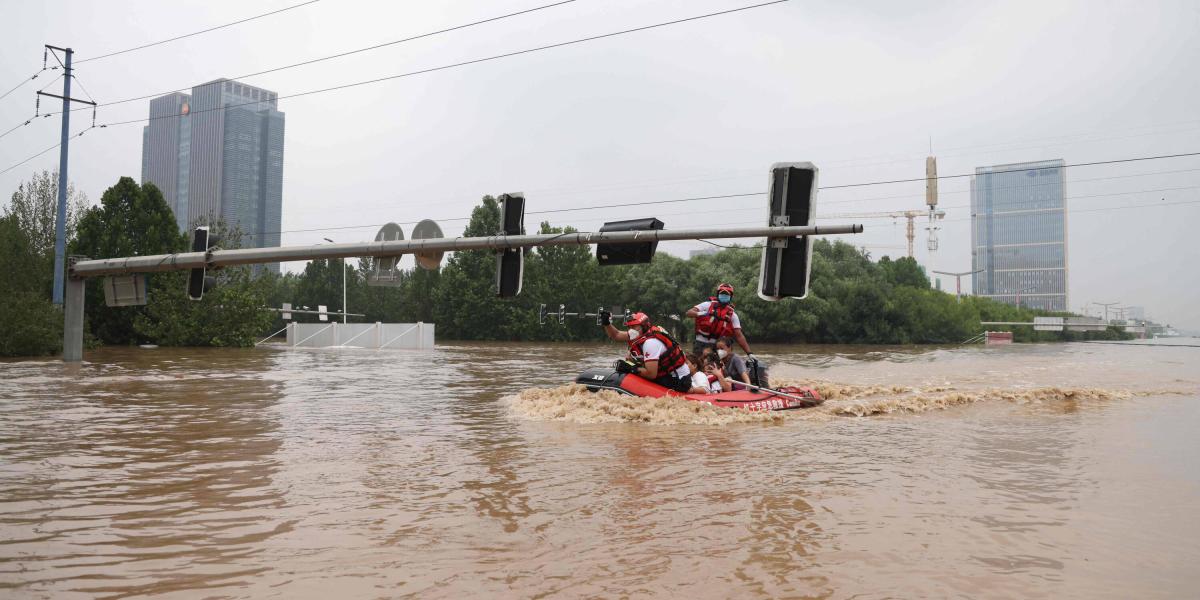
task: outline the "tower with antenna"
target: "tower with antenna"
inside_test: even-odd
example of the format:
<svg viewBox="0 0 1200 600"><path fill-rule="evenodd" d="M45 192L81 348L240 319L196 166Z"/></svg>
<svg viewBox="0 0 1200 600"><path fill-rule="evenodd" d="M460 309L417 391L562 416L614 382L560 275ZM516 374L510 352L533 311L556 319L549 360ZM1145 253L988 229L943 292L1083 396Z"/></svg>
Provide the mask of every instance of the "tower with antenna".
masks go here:
<svg viewBox="0 0 1200 600"><path fill-rule="evenodd" d="M940 228L937 224L937 219L942 217L937 210L938 196L938 186L936 157L932 155L932 142L930 142L930 154L926 160L926 203L928 207L928 222L926 226L927 235L928 267L931 274L931 282L934 287L940 289L934 270L934 261L936 252L938 248L938 239L937 232Z"/></svg>

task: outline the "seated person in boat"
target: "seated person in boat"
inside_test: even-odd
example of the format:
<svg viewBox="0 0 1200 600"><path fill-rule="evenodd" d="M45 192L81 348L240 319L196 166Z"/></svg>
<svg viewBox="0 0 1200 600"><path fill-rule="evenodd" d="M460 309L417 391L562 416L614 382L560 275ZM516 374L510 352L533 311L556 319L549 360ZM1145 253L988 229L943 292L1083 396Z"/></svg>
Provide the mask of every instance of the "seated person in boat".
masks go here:
<svg viewBox="0 0 1200 600"><path fill-rule="evenodd" d="M733 353L734 338L729 337L719 338L716 344L716 351L723 370L726 376L737 382L751 384L745 361L740 357Z"/></svg>
<svg viewBox="0 0 1200 600"><path fill-rule="evenodd" d="M731 391L733 389L731 380L726 377L722 367L721 363L715 354L710 353L704 357L701 361L704 376L709 385L709 392L714 394Z"/></svg>
<svg viewBox="0 0 1200 600"><path fill-rule="evenodd" d="M627 342L629 349L629 355L633 360L628 371L672 390L687 392L691 387L691 372L688 366L681 347L665 329L652 325L648 316L641 312L633 313L624 324L630 328L626 331L619 331L611 324L611 314L607 311L601 311L600 318L606 334L610 339Z"/></svg>
<svg viewBox="0 0 1200 600"><path fill-rule="evenodd" d="M729 391L729 385L719 373L719 366L716 371L711 370L711 365L697 354L693 353L687 355L688 366L692 373L691 378L691 387L688 393L699 394L711 394ZM711 360L715 361L715 354Z"/></svg>

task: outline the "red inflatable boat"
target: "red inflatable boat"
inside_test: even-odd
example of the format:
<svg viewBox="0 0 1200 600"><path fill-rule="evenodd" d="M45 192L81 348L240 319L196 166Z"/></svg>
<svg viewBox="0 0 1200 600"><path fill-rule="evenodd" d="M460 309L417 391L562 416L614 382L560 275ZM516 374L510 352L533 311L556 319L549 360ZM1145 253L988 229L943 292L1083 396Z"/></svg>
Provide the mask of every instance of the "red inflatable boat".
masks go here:
<svg viewBox="0 0 1200 600"><path fill-rule="evenodd" d="M620 373L610 369L593 369L582 372L575 381L593 391L606 389L633 396L656 398L666 396L677 396L689 401L701 402L715 406L755 411L770 410L786 410L813 407L824 402L817 390L807 387L785 387L780 389L738 390L716 394L685 394L664 387L633 374Z"/></svg>

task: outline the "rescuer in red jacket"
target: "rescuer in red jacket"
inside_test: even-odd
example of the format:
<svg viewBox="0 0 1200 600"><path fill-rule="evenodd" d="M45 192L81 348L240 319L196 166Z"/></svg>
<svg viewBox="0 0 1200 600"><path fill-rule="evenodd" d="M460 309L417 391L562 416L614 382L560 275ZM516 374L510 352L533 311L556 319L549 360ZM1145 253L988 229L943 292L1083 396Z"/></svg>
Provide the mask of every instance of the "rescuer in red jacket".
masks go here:
<svg viewBox="0 0 1200 600"><path fill-rule="evenodd" d="M629 347L629 355L635 362L618 361L619 365L624 364L628 370L621 372L629 372L673 390L687 392L691 386L691 371L687 363L681 347L663 328L652 325L648 316L641 312L633 313L624 324L630 328L626 331L619 331L611 323L611 312L601 309L600 314L601 323L608 337L613 340L626 342Z"/></svg>
<svg viewBox="0 0 1200 600"><path fill-rule="evenodd" d="M718 285L716 295L688 310L685 316L695 319L695 338L694 351L698 354L703 354L706 348L713 348L721 337L733 337L749 358L754 358L741 328L740 320L734 309L732 301L734 291L732 286L726 282Z"/></svg>

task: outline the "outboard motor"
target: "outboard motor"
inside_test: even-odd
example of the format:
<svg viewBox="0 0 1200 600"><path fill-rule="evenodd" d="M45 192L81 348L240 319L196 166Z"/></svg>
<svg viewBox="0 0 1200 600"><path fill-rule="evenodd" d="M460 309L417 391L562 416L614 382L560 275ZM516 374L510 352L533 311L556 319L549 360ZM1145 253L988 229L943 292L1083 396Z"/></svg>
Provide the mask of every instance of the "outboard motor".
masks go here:
<svg viewBox="0 0 1200 600"><path fill-rule="evenodd" d="M621 388L621 384L626 374L617 372L610 368L601 368L599 369L588 369L579 374L576 379L575 383L586 386L589 391L595 392L601 389L609 389L625 393L629 393Z"/></svg>
<svg viewBox="0 0 1200 600"><path fill-rule="evenodd" d="M769 389L768 365L764 362L756 357L746 360L747 371L751 384L759 387Z"/></svg>

